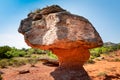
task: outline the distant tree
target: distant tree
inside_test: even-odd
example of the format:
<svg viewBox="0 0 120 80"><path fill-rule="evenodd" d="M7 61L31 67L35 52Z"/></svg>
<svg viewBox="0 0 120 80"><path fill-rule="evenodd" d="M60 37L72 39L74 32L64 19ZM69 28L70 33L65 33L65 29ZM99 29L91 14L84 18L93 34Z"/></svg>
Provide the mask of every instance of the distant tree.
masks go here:
<svg viewBox="0 0 120 80"><path fill-rule="evenodd" d="M25 48L20 49L26 52L29 50Z"/></svg>
<svg viewBox="0 0 120 80"><path fill-rule="evenodd" d="M33 54L34 53L34 49L33 48L29 48L27 51L28 54Z"/></svg>
<svg viewBox="0 0 120 80"><path fill-rule="evenodd" d="M7 51L6 54L5 52L6 58L18 57L22 57L26 55L26 52L22 50L16 49L12 49L11 51Z"/></svg>
<svg viewBox="0 0 120 80"><path fill-rule="evenodd" d="M12 47L7 46L4 46L0 47L0 59L7 58L17 57L21 57L25 56L27 52L23 49L18 49L14 47L10 48Z"/></svg>
<svg viewBox="0 0 120 80"><path fill-rule="evenodd" d="M6 52L11 50L11 47L7 46L1 46L0 49L0 58L5 58L7 56L5 54Z"/></svg>
<svg viewBox="0 0 120 80"><path fill-rule="evenodd" d="M120 49L120 44L118 44L117 49Z"/></svg>

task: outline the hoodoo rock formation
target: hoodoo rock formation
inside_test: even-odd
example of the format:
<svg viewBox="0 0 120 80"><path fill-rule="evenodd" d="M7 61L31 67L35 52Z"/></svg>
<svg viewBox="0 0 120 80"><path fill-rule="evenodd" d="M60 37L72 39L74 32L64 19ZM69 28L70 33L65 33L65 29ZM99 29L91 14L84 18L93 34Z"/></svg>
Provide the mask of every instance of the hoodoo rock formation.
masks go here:
<svg viewBox="0 0 120 80"><path fill-rule="evenodd" d="M52 50L55 55L57 55L59 62L59 67L53 72L51 72L51 76L53 76L54 80L88 80L90 79L86 71L84 70L83 65L89 58L90 56L89 49L97 47L104 45L103 44L102 40L98 33L90 22L85 18L84 17L72 14L69 12L56 5L51 5L53 6L49 6L40 10L37 10L34 12L29 13L27 18L21 21L20 27L19 27L18 31L24 35L25 42L30 46L34 48L38 48L46 50Z"/></svg>

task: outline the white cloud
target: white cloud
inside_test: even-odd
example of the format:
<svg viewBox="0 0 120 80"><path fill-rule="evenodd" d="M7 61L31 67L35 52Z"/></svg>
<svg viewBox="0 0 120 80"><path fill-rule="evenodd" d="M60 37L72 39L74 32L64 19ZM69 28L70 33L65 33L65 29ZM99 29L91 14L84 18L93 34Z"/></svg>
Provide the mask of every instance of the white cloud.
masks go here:
<svg viewBox="0 0 120 80"><path fill-rule="evenodd" d="M9 46L19 48L29 48L29 45L28 47L26 43L25 43L23 35L17 34L0 34L0 46L8 45Z"/></svg>

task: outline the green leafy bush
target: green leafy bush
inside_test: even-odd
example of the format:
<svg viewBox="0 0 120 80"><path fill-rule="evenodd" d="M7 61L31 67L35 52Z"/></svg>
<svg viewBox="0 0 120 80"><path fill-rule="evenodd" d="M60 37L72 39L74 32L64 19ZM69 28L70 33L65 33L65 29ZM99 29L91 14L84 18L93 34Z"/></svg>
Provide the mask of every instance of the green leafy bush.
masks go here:
<svg viewBox="0 0 120 80"><path fill-rule="evenodd" d="M11 47L7 46L1 46L0 49L0 58L6 58L5 52L6 54L6 52L11 50Z"/></svg>
<svg viewBox="0 0 120 80"><path fill-rule="evenodd" d="M98 48L90 49L90 53L92 57L93 58L100 57L101 54L108 54L110 52L115 51L119 49L120 49L120 45L118 44L119 45L109 46L103 46Z"/></svg>
<svg viewBox="0 0 120 80"><path fill-rule="evenodd" d="M6 57L7 58L18 57L22 57L26 55L26 52L22 50L15 49L11 49L13 50L8 51L5 53Z"/></svg>
<svg viewBox="0 0 120 80"><path fill-rule="evenodd" d="M12 58L14 59L9 59L8 63L9 61L9 66L13 66L16 67L21 66L27 64L27 60L25 59L19 59L21 58L16 59Z"/></svg>
<svg viewBox="0 0 120 80"><path fill-rule="evenodd" d="M8 46L3 46L1 47L0 48L0 59L7 58L18 57L22 57L26 55L27 54L26 51L14 48L15 47L12 48Z"/></svg>
<svg viewBox="0 0 120 80"><path fill-rule="evenodd" d="M57 56L55 55L50 51L46 54L51 58L53 59L57 59Z"/></svg>

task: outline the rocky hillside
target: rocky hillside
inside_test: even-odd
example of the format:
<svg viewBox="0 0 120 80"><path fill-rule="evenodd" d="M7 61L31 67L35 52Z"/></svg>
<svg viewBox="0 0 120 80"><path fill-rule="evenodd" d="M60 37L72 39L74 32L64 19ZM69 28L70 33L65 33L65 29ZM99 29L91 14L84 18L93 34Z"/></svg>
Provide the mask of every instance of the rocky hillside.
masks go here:
<svg viewBox="0 0 120 80"><path fill-rule="evenodd" d="M106 42L105 41L104 46L115 46L120 45L115 43L110 42Z"/></svg>

